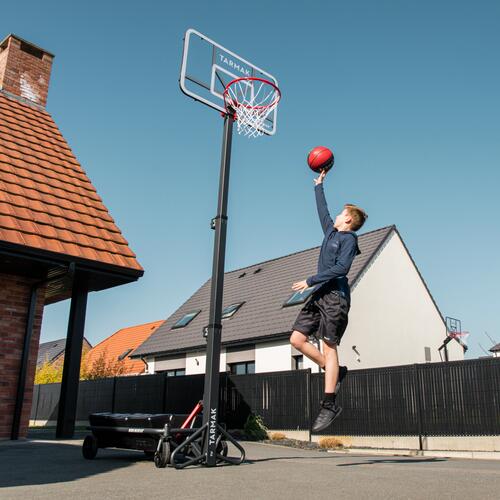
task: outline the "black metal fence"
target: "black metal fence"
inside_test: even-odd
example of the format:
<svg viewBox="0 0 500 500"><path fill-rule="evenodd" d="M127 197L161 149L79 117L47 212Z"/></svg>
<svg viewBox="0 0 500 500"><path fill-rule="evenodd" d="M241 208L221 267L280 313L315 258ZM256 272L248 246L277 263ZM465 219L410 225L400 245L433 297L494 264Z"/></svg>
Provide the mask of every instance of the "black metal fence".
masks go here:
<svg viewBox="0 0 500 500"><path fill-rule="evenodd" d="M349 371L337 400L344 411L332 428L326 430L324 434L351 435L427 435L431 436L460 435L500 435L500 358L457 362L411 365ZM250 412L260 415L269 429L298 430L309 430L324 390L324 375L303 370L297 371L237 375L221 374L220 393L220 415L229 429L242 428ZM202 397L204 375L168 377L164 374L113 378L80 382L76 420L86 420L89 413L98 411L159 413L163 412L188 413ZM35 386L31 418L35 420L56 420L60 386L55 384Z"/></svg>

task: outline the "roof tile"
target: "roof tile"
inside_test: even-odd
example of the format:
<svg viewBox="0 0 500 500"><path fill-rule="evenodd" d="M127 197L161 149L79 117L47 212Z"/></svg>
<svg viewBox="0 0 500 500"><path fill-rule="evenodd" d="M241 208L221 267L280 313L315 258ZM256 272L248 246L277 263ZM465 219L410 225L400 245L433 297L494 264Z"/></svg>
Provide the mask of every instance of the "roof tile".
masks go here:
<svg viewBox="0 0 500 500"><path fill-rule="evenodd" d="M12 243L20 245L24 245L26 244L21 234L18 230L10 230L0 227L0 240L10 241Z"/></svg>
<svg viewBox="0 0 500 500"><path fill-rule="evenodd" d="M0 240L17 244L83 258L129 269L142 270L127 242L114 222L96 191L50 116L45 110L12 99L0 91Z"/></svg>

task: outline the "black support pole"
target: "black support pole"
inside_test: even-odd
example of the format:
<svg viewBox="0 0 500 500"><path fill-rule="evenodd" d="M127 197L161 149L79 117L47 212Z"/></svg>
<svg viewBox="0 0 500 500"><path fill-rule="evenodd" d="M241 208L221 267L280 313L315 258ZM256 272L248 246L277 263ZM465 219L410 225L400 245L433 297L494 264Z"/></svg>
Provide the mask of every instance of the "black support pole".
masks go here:
<svg viewBox="0 0 500 500"><path fill-rule="evenodd" d="M212 220L215 232L209 317L204 395L203 424L208 426L208 431L206 432L204 445L205 465L210 466L215 466L217 462L216 450L218 433L219 381L220 348L222 324L221 323L223 294L224 272L227 221L227 205L229 182L230 162L232 139L233 117L227 114L224 117L224 127L222 147L217 216Z"/></svg>
<svg viewBox="0 0 500 500"><path fill-rule="evenodd" d="M57 438L71 438L74 434L81 358L88 291L88 287L85 277L82 273L77 271L74 278L65 351L63 372L59 402L56 435Z"/></svg>
<svg viewBox="0 0 500 500"><path fill-rule="evenodd" d="M24 401L27 372L31 341L33 332L38 294L38 284L31 286L30 300L25 331L22 355L17 387L17 392L12 424L11 431L11 439L16 441L19 437L19 434L23 407Z"/></svg>

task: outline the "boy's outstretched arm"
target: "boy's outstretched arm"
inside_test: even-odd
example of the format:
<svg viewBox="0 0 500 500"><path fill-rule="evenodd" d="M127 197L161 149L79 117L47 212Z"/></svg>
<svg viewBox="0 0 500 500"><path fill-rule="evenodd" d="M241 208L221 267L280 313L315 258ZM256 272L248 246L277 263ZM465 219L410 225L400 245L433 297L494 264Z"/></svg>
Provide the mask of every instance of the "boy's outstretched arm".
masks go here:
<svg viewBox="0 0 500 500"><path fill-rule="evenodd" d="M333 226L333 221L328 210L327 204L324 193L323 186L323 179L326 174L323 170L318 179L314 179L315 184L315 191L316 203L319 217L322 228L325 234L329 228Z"/></svg>
<svg viewBox="0 0 500 500"><path fill-rule="evenodd" d="M347 276L353 261L358 252L358 245L355 236L352 236L347 238L342 242L338 258L335 264L326 270L321 272L306 279L307 286L313 286L324 283L332 279Z"/></svg>

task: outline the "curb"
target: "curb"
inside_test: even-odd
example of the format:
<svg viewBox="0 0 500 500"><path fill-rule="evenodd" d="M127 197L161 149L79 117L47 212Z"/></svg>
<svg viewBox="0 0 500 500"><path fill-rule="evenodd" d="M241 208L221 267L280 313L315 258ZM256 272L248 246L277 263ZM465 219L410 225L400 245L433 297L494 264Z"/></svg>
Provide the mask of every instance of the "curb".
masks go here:
<svg viewBox="0 0 500 500"><path fill-rule="evenodd" d="M328 453L337 454L367 454L387 456L387 455L400 456L423 457L448 458L480 459L495 460L500 460L500 452L478 451L467 451L431 450L389 449L361 448L348 448L350 449L336 450L328 450Z"/></svg>

